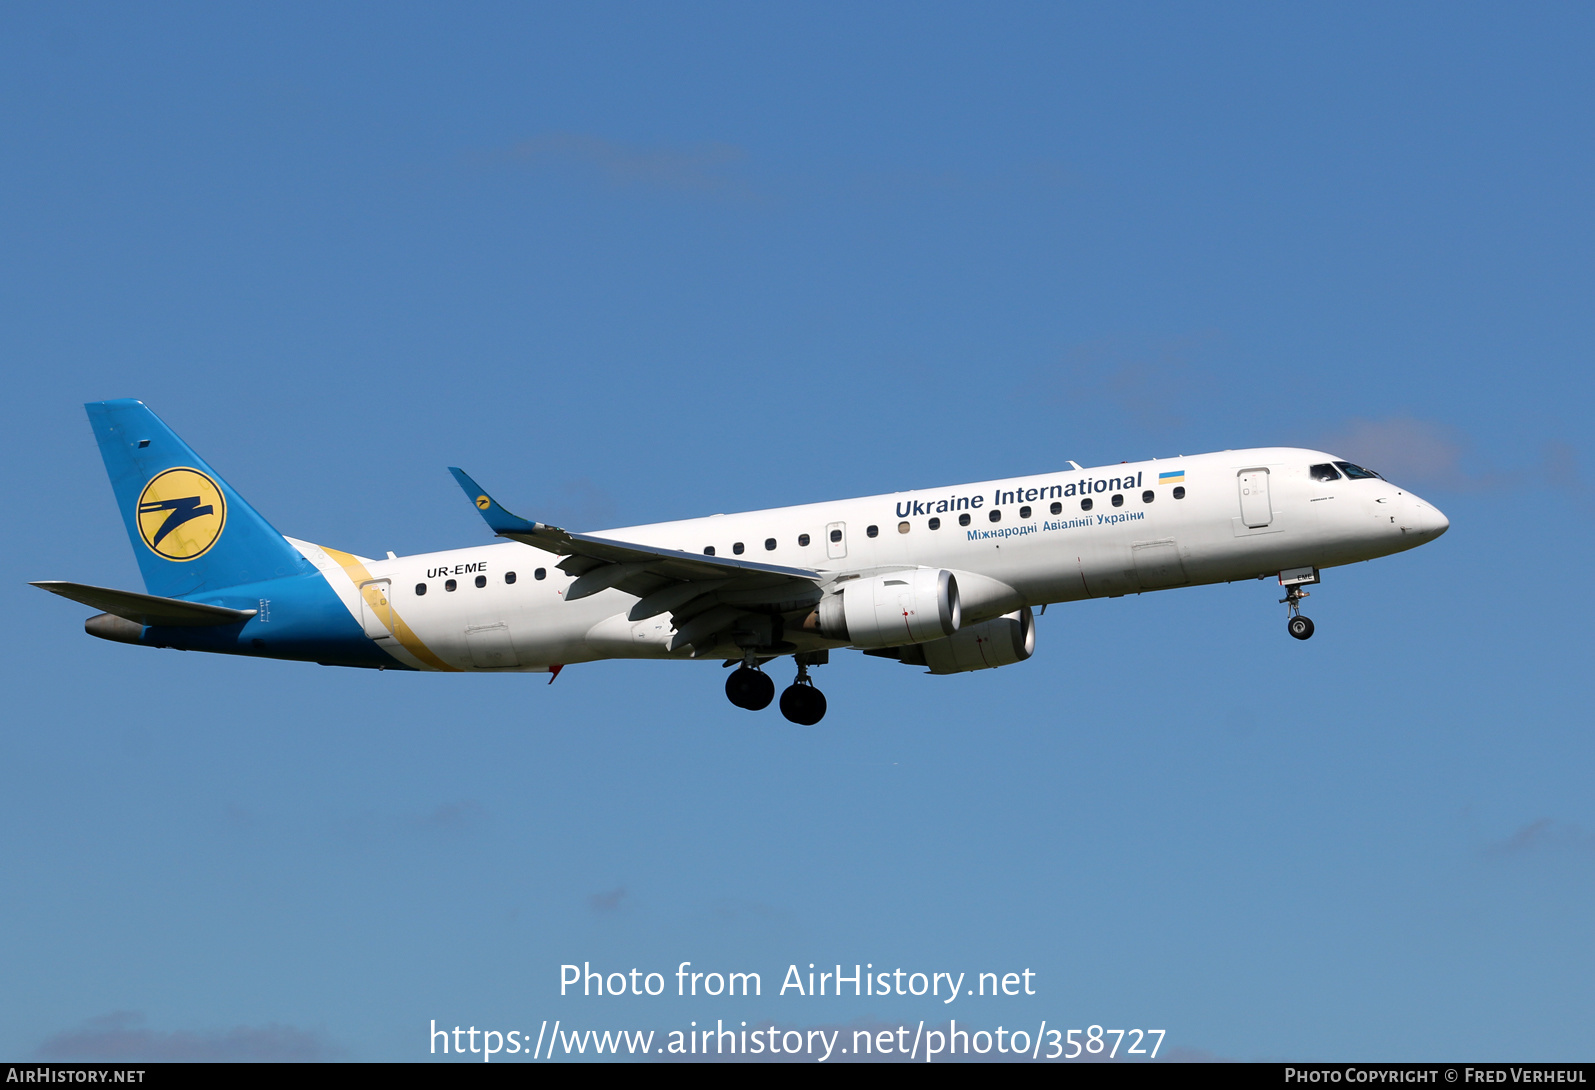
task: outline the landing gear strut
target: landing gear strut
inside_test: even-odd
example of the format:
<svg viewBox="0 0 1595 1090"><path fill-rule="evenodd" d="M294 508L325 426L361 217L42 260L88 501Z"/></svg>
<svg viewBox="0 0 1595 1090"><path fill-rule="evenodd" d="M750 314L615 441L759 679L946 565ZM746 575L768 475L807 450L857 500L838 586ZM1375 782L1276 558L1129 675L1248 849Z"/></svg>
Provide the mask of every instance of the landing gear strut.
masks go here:
<svg viewBox="0 0 1595 1090"><path fill-rule="evenodd" d="M824 694L814 687L808 673L808 663L805 656L796 656L798 673L794 683L781 694L780 709L786 719L800 725L815 725L825 716L827 704Z"/></svg>
<svg viewBox="0 0 1595 1090"><path fill-rule="evenodd" d="M809 666L824 664L828 659L828 652L821 651L794 654L798 672L797 679L781 694L780 711L789 721L802 725L815 725L824 717L828 706L824 695L814 687L808 672ZM731 672L725 686L727 697L735 706L754 711L762 710L771 703L775 693L774 683L760 668L756 654L749 651L740 666ZM729 660L725 665L730 666L737 660Z"/></svg>
<svg viewBox="0 0 1595 1090"><path fill-rule="evenodd" d="M1289 606L1287 629L1290 635L1299 640L1308 640L1314 634L1314 625L1310 619L1300 614L1300 600L1310 595L1304 588L1307 584L1316 584L1320 581L1319 570L1312 566L1282 570L1278 576L1280 585L1285 588L1286 596L1278 601Z"/></svg>
<svg viewBox="0 0 1595 1090"><path fill-rule="evenodd" d="M1280 600L1280 604L1287 604L1290 612L1286 628L1292 637L1301 640L1309 639L1314 634L1314 624L1310 619L1300 614L1300 600L1311 595L1299 585L1287 586L1286 597Z"/></svg>

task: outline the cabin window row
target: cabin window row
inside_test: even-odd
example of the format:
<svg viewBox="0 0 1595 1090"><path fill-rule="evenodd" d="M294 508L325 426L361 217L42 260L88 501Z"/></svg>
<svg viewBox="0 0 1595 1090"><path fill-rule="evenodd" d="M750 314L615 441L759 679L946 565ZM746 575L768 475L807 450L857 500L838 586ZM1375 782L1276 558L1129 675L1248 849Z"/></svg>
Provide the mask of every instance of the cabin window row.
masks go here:
<svg viewBox="0 0 1595 1090"><path fill-rule="evenodd" d="M988 520L994 523L1002 521L1002 509L992 509L988 514ZM458 589L458 581L451 578L444 581L444 590L449 593ZM843 536L841 529L832 529L829 533L830 542L840 543ZM773 551L779 546L776 538L766 538L763 544L766 551ZM1124 504L1124 494L1116 493L1111 496L1111 505L1118 508ZM866 527L866 537L878 538L880 526L872 524ZM1019 519L1030 519L1033 513L1031 506L1022 506L1019 510ZM941 529L941 518L931 517L926 524L931 531ZM428 591L429 584L423 582L415 584L415 595L424 596ZM1092 497L1080 500L1081 511L1091 511L1094 505ZM517 580L517 572L509 571L504 574L504 582L512 586ZM1155 491L1147 490L1142 493L1142 503L1152 503L1155 499ZM800 547L807 547L811 541L810 534L798 535L797 542ZM958 525L968 527L971 522L970 513L959 514ZM745 542L734 542L732 548L733 554L740 555L745 552ZM1173 499L1185 499L1184 486L1176 486L1172 492ZM485 589L487 581L485 574L474 577L474 586ZM1062 513L1062 503L1054 501L1050 506L1050 513L1055 516ZM547 568L536 568L533 574L536 580L546 580ZM897 527L899 533L906 534L911 530L911 523L902 520ZM717 554L713 545L704 547L704 555L713 556Z"/></svg>
<svg viewBox="0 0 1595 1090"><path fill-rule="evenodd" d="M1019 507L1018 516L1021 520L1029 520L1033 515L1033 509L1028 505ZM1109 497L1112 507L1122 507L1125 502L1125 494L1117 493ZM995 523L1002 521L1002 509L992 509L987 513L988 521ZM1148 505L1156 500L1156 493L1152 490L1144 490L1141 495L1141 501ZM1050 505L1050 515L1060 515L1064 512L1062 502L1053 501ZM1091 511L1095 505L1092 498L1080 499L1080 510ZM927 522L927 529L938 530L941 526L941 518L932 516ZM971 524L971 514L963 513L958 516L958 525L966 527ZM1172 491L1172 498L1185 499L1186 491L1183 486L1176 486ZM909 533L911 523L904 521L898 524L898 532ZM872 526L867 529L868 537L876 536L876 527Z"/></svg>
<svg viewBox="0 0 1595 1090"><path fill-rule="evenodd" d="M1112 507L1122 507L1126 501L1124 493L1115 493L1109 498ZM1156 500L1156 491L1148 489L1141 493L1142 504L1150 504ZM1034 510L1028 505L1019 508L1018 517L1022 520L1031 519ZM873 539L879 536L880 528L874 523L865 528L866 537ZM988 521L995 523L1002 520L1002 509L993 509L988 512ZM1186 493L1184 486L1175 486L1171 494L1175 500L1185 499ZM830 542L841 543L843 536L841 529L834 529L829 532ZM1092 498L1080 499L1080 510L1091 511L1095 505ZM1063 504L1054 500L1049 507L1053 516L1063 514ZM966 512L958 515L958 525L966 527L971 524L971 515ZM932 516L927 523L928 530L941 529L941 518ZM745 542L735 542L732 546L733 555L742 555L745 551ZM763 547L768 551L774 551L778 544L776 538L766 538ZM911 530L911 522L902 521L897 524L898 533L905 534ZM807 547L810 543L810 534L800 534L797 540L799 547ZM703 555L717 556L715 545L703 548Z"/></svg>
<svg viewBox="0 0 1595 1090"><path fill-rule="evenodd" d="M458 590L458 581L452 578L444 580L443 587L446 592L452 592ZM415 596L423 596L428 593L429 583L421 582L415 585ZM517 573L513 571L506 571L503 580L506 585L514 585L517 581ZM487 575L477 575L474 579L474 585L478 588L486 588L488 581ZM547 568L537 568L533 574L535 580L544 580L547 576Z"/></svg>
<svg viewBox="0 0 1595 1090"><path fill-rule="evenodd" d="M779 546L776 538L768 538L763 541L763 546L766 551L773 551ZM807 547L811 542L810 534L798 534L797 543L799 547ZM735 542L732 546L732 552L736 555L742 555L745 551L746 547L744 542ZM716 547L711 545L703 548L703 554L709 556L716 556ZM831 533L831 540L836 541L841 541L841 531L834 529Z"/></svg>

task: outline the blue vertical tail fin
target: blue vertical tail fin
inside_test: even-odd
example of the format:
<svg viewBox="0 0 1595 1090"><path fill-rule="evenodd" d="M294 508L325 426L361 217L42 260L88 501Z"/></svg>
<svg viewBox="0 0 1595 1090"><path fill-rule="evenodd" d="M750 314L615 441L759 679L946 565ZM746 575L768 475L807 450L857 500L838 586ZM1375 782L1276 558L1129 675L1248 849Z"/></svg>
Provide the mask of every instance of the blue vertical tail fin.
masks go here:
<svg viewBox="0 0 1595 1090"><path fill-rule="evenodd" d="M129 398L85 405L149 594L173 597L314 571L309 562L143 403Z"/></svg>

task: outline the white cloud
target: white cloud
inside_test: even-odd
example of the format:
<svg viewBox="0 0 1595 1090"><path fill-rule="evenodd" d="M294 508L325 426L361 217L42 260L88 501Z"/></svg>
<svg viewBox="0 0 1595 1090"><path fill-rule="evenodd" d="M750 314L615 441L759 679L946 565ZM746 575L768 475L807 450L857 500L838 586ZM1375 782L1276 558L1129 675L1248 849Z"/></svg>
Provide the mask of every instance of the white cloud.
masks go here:
<svg viewBox="0 0 1595 1090"><path fill-rule="evenodd" d="M1506 838L1488 845L1482 850L1486 856L1494 858L1514 858L1547 851L1572 851L1582 853L1595 852L1595 835L1576 825L1554 821L1549 818L1541 818L1522 827Z"/></svg>
<svg viewBox="0 0 1595 1090"><path fill-rule="evenodd" d="M1468 444L1462 437L1442 425L1409 417L1393 417L1381 419L1350 419L1317 442L1321 448L1373 469L1393 481L1465 489L1499 487L1507 483L1499 474L1470 474L1466 467L1465 454Z"/></svg>
<svg viewBox="0 0 1595 1090"><path fill-rule="evenodd" d="M1183 403L1182 393L1207 377L1198 364L1222 338L1214 331L1200 331L1171 339L1107 337L1076 345L1063 354L1067 399L1089 405L1105 402L1119 409L1132 423L1147 430L1166 431L1180 427L1186 422L1177 410Z"/></svg>
<svg viewBox="0 0 1595 1090"><path fill-rule="evenodd" d="M1442 424L1407 416L1374 419L1353 418L1310 441L1312 445L1372 469L1396 483L1417 487L1431 487L1456 491L1486 491L1513 487L1554 486L1583 501L1588 494L1578 472L1578 452L1568 443L1552 440L1544 442L1538 462L1501 469L1505 459L1498 457L1485 458L1472 454L1473 444L1464 433Z"/></svg>
<svg viewBox="0 0 1595 1090"><path fill-rule="evenodd" d="M587 899L588 906L593 912L602 914L616 911L629 894L624 885L610 890L593 893Z"/></svg>

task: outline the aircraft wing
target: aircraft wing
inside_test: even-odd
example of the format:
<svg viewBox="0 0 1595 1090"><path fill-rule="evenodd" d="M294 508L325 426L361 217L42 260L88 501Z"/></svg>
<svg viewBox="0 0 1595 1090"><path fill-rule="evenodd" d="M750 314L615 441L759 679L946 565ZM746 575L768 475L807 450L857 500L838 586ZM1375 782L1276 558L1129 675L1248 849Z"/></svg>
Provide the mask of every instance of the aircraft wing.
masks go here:
<svg viewBox="0 0 1595 1090"><path fill-rule="evenodd" d="M821 599L821 587L830 577L815 570L717 557L582 534L524 519L507 511L460 468L449 469L495 534L564 557L556 566L576 578L564 596L570 602L613 587L640 598L628 615L634 622L669 611L676 627L671 650L687 645L709 647L744 614L752 612L787 612L811 607Z"/></svg>

